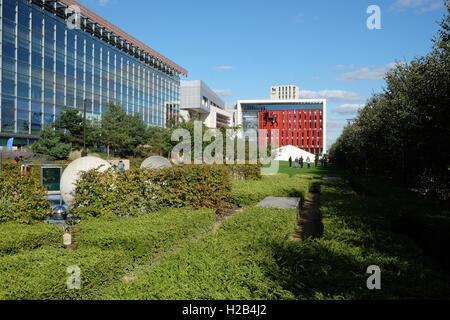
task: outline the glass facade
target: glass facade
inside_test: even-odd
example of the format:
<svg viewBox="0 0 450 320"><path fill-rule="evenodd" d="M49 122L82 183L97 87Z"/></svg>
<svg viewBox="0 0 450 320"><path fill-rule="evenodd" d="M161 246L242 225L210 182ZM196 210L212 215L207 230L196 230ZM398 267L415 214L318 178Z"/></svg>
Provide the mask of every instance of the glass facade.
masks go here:
<svg viewBox="0 0 450 320"><path fill-rule="evenodd" d="M44 124L52 123L59 115L63 106L73 107L82 111L86 102L88 117L98 119L109 101L122 106L130 114L139 114L147 125L164 127L171 117L178 117L179 109L180 73L174 69L132 45L102 32L102 29L85 23L78 29L72 29L68 27L63 9L52 2L21 0L0 0L0 68L1 76L0 97L0 135L36 137Z"/></svg>

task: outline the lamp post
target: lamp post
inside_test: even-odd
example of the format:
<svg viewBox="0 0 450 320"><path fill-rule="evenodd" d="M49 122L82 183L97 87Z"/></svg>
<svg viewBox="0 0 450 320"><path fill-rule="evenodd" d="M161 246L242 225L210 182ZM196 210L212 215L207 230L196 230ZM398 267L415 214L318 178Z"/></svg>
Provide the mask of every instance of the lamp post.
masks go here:
<svg viewBox="0 0 450 320"><path fill-rule="evenodd" d="M81 155L82 157L86 157L87 156L86 143L86 105L87 99L84 99L84 108L83 125L83 150Z"/></svg>

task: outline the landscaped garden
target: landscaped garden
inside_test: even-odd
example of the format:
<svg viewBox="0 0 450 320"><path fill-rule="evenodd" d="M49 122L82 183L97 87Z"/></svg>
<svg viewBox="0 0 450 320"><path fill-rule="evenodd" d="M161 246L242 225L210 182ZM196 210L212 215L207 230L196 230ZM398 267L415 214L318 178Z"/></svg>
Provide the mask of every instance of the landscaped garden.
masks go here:
<svg viewBox="0 0 450 320"><path fill-rule="evenodd" d="M84 217L70 232L74 241L74 247L63 247L62 233L58 227L33 220L30 224L11 222L0 225L0 299L362 299L449 298L448 279L441 264L419 239L413 239L396 228L398 221L405 221L405 214L395 214L401 203L391 199L389 208L383 205L386 194L360 192L351 176L334 168L314 168L313 175L305 175L306 168L297 171L282 161L281 174L243 180L230 180L230 169L206 166L178 168L171 173L166 169L149 173L133 171L115 177L94 172L86 173L80 188L94 187L96 181L100 181L95 198L81 191L76 210ZM267 196L307 197L312 185L319 182L321 186L320 207L323 216L324 232L320 239L291 240L297 224L297 210L260 208L254 205ZM171 198L164 198L171 206L163 207L157 198L147 203L141 193L140 182L150 179L160 187L169 188L172 182L182 189ZM367 269L372 264L381 268L382 290L369 290L366 285ZM67 281L71 275L66 271L69 266L78 266L80 271L80 289L67 289ZM120 201L127 204L121 208L130 213L121 217L106 211L119 212L120 208L112 204L111 199L120 194L128 195ZM107 188L115 183L115 178L126 184L126 189L112 192ZM346 177L340 181L318 180L331 174ZM448 213L444 207L432 207L432 211L441 217ZM426 201L408 194L409 199L417 205ZM157 208L144 215L140 214L142 208ZM218 191L223 195L220 199L210 199ZM373 181L364 186L379 188ZM226 212L225 222L217 218ZM194 190L195 197L189 198L190 190ZM201 209L202 198L206 207ZM415 211L407 206L405 210Z"/></svg>

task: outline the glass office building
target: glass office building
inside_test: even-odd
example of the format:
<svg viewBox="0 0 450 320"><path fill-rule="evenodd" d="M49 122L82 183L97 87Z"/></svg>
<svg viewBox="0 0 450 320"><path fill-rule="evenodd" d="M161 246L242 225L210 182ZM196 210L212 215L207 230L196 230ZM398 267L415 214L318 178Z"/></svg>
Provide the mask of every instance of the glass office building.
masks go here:
<svg viewBox="0 0 450 320"><path fill-rule="evenodd" d="M88 117L99 119L109 101L120 105L130 114L139 114L148 125L164 127L170 118L178 117L179 109L180 75L187 75L187 71L75 1L71 0L50 1L36 0L0 0L0 75L0 146L5 145L8 138L14 137L17 144L27 144L36 139L42 127L55 121L64 106L73 107L82 111L85 103Z"/></svg>

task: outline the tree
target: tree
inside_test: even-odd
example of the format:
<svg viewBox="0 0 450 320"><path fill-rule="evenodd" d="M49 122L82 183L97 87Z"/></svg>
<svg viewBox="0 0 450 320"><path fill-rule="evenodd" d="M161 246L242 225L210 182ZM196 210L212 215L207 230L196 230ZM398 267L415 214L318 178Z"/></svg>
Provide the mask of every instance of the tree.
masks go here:
<svg viewBox="0 0 450 320"><path fill-rule="evenodd" d="M138 147L145 143L148 137L147 125L143 120L141 114L136 114L134 115L127 115L124 119L123 125L125 129L127 138L125 142L121 147L120 154L125 156L130 155L136 156L138 152Z"/></svg>
<svg viewBox="0 0 450 320"><path fill-rule="evenodd" d="M47 125L43 127L40 133L39 140L35 142L32 146L32 151L36 154L44 156L49 160L66 160L69 156L72 149L72 144L63 142L61 138L62 134L54 130L54 127L51 125Z"/></svg>
<svg viewBox="0 0 450 320"><path fill-rule="evenodd" d="M73 149L81 149L83 146L83 117L77 109L73 108L63 107L62 111L55 122L55 128L65 133L61 138L63 142L72 144Z"/></svg>
<svg viewBox="0 0 450 320"><path fill-rule="evenodd" d="M71 143L73 150L82 150L84 143L84 122L83 116L76 108L63 107L62 111L55 122L55 129L64 133L61 138L64 143ZM86 143L87 147L92 147L99 143L100 129L100 124L95 121L91 121L87 118L86 123Z"/></svg>
<svg viewBox="0 0 450 320"><path fill-rule="evenodd" d="M127 144L129 140L127 132L127 127L124 125L126 121L127 115L125 111L122 107L118 106L113 103L109 103L107 107L102 116L101 123L101 141L106 145L107 149L107 156L109 159L110 153L110 149L117 149Z"/></svg>
<svg viewBox="0 0 450 320"><path fill-rule="evenodd" d="M399 63L385 75L386 86L382 93L374 95L359 113L355 122L346 128L330 150L331 160L337 165L353 169L355 173L382 175L398 179L409 185L419 186L426 185L434 185L434 190L445 190L448 186L450 159L450 92L450 60L449 56L450 6L447 1L448 12L442 22L430 54L416 58L408 63Z"/></svg>
<svg viewBox="0 0 450 320"><path fill-rule="evenodd" d="M147 153L152 154L156 154L162 156L168 156L172 148L171 139L171 130L155 126L151 126L147 128L147 135L146 133L147 140L146 144L147 148Z"/></svg>

